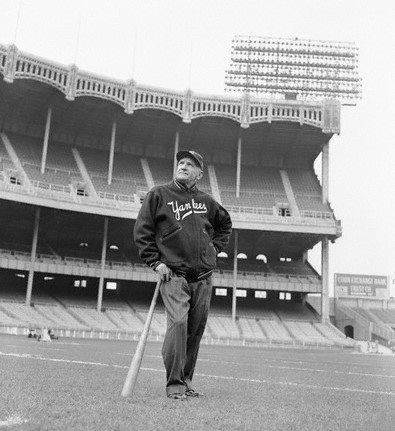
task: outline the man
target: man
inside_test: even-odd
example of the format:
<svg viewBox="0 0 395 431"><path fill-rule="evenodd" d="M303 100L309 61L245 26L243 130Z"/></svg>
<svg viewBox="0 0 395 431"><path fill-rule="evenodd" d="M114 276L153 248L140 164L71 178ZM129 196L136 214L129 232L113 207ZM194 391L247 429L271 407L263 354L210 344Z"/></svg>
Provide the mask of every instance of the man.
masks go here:
<svg viewBox="0 0 395 431"><path fill-rule="evenodd" d="M162 349L162 354L167 377L166 391L169 398L180 400L186 400L188 396L195 397L201 395L192 388L192 380L200 343L206 324L212 292L212 272L216 265L216 255L227 245L231 231L231 221L228 212L209 195L198 190L196 185L203 175L203 157L195 151L181 151L176 154L177 166L174 180L170 184L154 187L145 197L134 227L134 238L141 257L150 267L158 273L163 281L160 292L167 312L167 330Z"/></svg>

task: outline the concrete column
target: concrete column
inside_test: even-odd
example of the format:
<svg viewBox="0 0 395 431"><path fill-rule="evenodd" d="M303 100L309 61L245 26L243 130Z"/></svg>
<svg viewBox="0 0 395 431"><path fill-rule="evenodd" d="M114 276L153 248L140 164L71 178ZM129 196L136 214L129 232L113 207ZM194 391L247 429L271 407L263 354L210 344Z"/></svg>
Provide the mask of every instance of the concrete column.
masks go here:
<svg viewBox="0 0 395 431"><path fill-rule="evenodd" d="M321 275L322 283L321 306L321 321L324 322L329 320L329 242L327 238L324 238L321 243Z"/></svg>
<svg viewBox="0 0 395 431"><path fill-rule="evenodd" d="M241 152L242 140L241 136L239 136L238 141L237 160L237 164L236 183L236 197L238 198L240 195L240 187L241 167Z"/></svg>
<svg viewBox="0 0 395 431"><path fill-rule="evenodd" d="M108 179L108 184L111 184L112 180L113 169L114 155L115 148L116 128L116 122L114 121L112 125L111 139L110 146L109 162Z"/></svg>
<svg viewBox="0 0 395 431"><path fill-rule="evenodd" d="M102 244L101 265L101 269L100 273L98 293L97 304L97 311L101 313L102 306L103 292L104 280L104 276L106 257L107 244L108 232L108 218L107 215L104 219L103 239Z"/></svg>
<svg viewBox="0 0 395 431"><path fill-rule="evenodd" d="M236 319L236 303L237 297L236 299L237 279L237 268L238 260L237 262L238 246L238 230L235 230L234 243L234 255L233 276L233 280L232 301L232 320L235 321Z"/></svg>
<svg viewBox="0 0 395 431"><path fill-rule="evenodd" d="M49 136L51 123L52 112L52 108L50 107L49 106L47 113L44 138L42 154L41 167L41 173L43 174L45 170L46 162L48 147Z"/></svg>
<svg viewBox="0 0 395 431"><path fill-rule="evenodd" d="M31 255L30 265L28 277L26 297L25 304L30 307L31 301L33 282L34 274L34 268L38 238L38 234L40 217L40 212L41 208L36 206L34 227L32 244Z"/></svg>
<svg viewBox="0 0 395 431"><path fill-rule="evenodd" d="M329 144L327 143L323 145L322 154L322 203L326 204L328 202L329 196Z"/></svg>
<svg viewBox="0 0 395 431"><path fill-rule="evenodd" d="M179 149L179 130L177 129L175 136L174 150L174 154L173 171L173 177L175 177L177 167L177 163L176 154L178 153Z"/></svg>

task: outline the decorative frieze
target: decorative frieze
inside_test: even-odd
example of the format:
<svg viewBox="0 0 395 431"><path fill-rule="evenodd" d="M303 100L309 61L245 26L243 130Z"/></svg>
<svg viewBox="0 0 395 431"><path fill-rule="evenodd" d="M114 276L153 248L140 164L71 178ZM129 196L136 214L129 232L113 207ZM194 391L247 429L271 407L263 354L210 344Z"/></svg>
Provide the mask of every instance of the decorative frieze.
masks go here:
<svg viewBox="0 0 395 431"><path fill-rule="evenodd" d="M340 133L340 102L336 100L325 100L321 102L312 102L275 99L271 100L254 98L246 93L240 98L221 96L198 95L188 89L186 93L138 85L132 80L125 82L107 78L81 71L74 65L67 67L40 58L29 54L19 52L15 45L5 46L0 44L0 71L3 75L6 82L11 83L16 79L31 79L44 82L55 87L65 95L67 100L73 101L76 97L83 96L99 97L122 106L126 114L130 114L139 109L156 109L168 111L180 117L184 123L189 123L194 119L201 117L219 117L226 118L239 123L242 128L247 128L252 124L262 122L284 121L310 125L319 128L325 133Z"/></svg>

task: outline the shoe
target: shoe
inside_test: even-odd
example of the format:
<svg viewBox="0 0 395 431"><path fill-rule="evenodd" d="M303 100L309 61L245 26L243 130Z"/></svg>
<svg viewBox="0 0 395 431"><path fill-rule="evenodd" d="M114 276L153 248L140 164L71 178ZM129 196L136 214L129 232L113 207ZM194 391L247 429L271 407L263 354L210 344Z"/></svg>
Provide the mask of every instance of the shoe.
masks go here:
<svg viewBox="0 0 395 431"><path fill-rule="evenodd" d="M186 396L191 397L200 397L204 396L204 394L196 391L192 389L187 389L185 393Z"/></svg>
<svg viewBox="0 0 395 431"><path fill-rule="evenodd" d="M171 393L167 395L168 398L176 400L185 401L187 400L187 397L185 393Z"/></svg>

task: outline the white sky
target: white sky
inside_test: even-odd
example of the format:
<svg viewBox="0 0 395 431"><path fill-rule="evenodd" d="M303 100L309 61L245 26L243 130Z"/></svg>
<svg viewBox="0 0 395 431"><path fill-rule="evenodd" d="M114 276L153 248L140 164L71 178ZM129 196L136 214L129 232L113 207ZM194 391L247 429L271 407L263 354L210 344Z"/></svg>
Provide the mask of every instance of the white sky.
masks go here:
<svg viewBox="0 0 395 431"><path fill-rule="evenodd" d="M395 6L392 0L278 0L274 1L252 0L84 0L63 1L57 0L0 0L1 21L0 32L0 43L7 44L15 42L19 49L65 64L75 63L82 69L123 80L133 77L137 82L165 88L184 90L189 87L197 93L223 94L224 72L228 64L232 37L237 34L261 36L350 41L355 42L360 49L360 71L363 81L363 99L357 107L343 107L340 136L334 136L330 143L330 201L337 217L342 221L343 235L330 249L330 272L395 275L395 173L395 103L390 100L395 96L393 87L395 68L394 44ZM310 253L310 262L320 270L320 246ZM19 5L21 4L18 27L17 22Z"/></svg>

